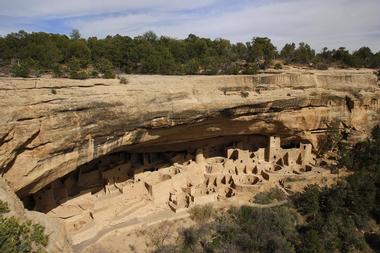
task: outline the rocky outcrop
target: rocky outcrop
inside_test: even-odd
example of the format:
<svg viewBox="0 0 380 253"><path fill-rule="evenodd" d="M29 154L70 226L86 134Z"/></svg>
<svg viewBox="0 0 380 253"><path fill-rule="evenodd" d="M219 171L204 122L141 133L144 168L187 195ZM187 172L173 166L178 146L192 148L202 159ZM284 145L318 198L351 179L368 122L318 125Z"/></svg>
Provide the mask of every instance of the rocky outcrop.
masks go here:
<svg viewBox="0 0 380 253"><path fill-rule="evenodd" d="M0 177L0 200L5 203L7 203L8 209L10 211L3 214L6 217L10 217L12 216L18 218L24 218L26 214L26 212L24 209L23 205L19 199L13 191L8 185L3 178Z"/></svg>
<svg viewBox="0 0 380 253"><path fill-rule="evenodd" d="M14 217L21 221L31 220L33 223L42 225L45 229L45 234L48 235L48 244L46 247L46 251L49 253L73 253L72 249L71 244L68 238L65 228L57 218L51 217L41 213L25 210L23 205L19 199L12 190L7 184L4 179L0 177L0 200L7 203L9 211L3 215L6 217Z"/></svg>
<svg viewBox="0 0 380 253"><path fill-rule="evenodd" d="M326 71L304 72L297 71L278 74L263 74L255 76L127 76L128 84L120 84L118 80L108 80L28 79L1 78L0 84L0 166L3 176L20 197L35 192L54 180L67 174L79 166L105 154L119 150L206 139L211 137L249 134L278 135L285 138L290 136L308 141L317 147L319 136L331 121L338 119L343 127L351 130L354 137L359 139L367 136L373 126L380 122L380 89L377 83L377 77L371 71Z"/></svg>
<svg viewBox="0 0 380 253"><path fill-rule="evenodd" d="M41 225L45 228L45 234L49 236L48 239L49 239L48 244L46 247L46 251L49 253L73 253L72 245L65 227L60 219L46 215L42 213L33 211L27 211L27 218L33 222L33 223L37 223Z"/></svg>

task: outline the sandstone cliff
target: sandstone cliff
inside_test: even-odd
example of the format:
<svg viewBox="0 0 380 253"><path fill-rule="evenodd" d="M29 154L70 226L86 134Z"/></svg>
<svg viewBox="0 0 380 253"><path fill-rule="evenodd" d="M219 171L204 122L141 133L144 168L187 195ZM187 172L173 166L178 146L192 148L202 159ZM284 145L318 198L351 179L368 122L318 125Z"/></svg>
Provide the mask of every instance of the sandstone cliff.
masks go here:
<svg viewBox="0 0 380 253"><path fill-rule="evenodd" d="M368 71L315 71L313 72L291 72L279 74L263 74L256 76L127 76L128 84L120 84L118 80L101 80L97 79L81 81L62 79L20 79L4 78L0 79L0 166L3 176L20 196L36 191L56 179L74 170L80 165L107 153L136 146L150 146L204 139L219 136L250 134L279 135L283 137L293 137L309 141L316 147L318 143L318 137L332 120L337 119L358 138L366 137L372 127L380 122L380 91L376 75Z"/></svg>
<svg viewBox="0 0 380 253"><path fill-rule="evenodd" d="M6 217L10 217L11 216L15 217L20 221L31 220L33 223L42 225L45 229L45 234L49 236L49 241L47 246L46 251L50 253L71 253L72 251L71 243L69 241L67 234L63 225L57 218L50 217L44 214L25 210L21 202L12 190L7 184L4 179L0 177L0 200L8 204L9 212L3 215Z"/></svg>

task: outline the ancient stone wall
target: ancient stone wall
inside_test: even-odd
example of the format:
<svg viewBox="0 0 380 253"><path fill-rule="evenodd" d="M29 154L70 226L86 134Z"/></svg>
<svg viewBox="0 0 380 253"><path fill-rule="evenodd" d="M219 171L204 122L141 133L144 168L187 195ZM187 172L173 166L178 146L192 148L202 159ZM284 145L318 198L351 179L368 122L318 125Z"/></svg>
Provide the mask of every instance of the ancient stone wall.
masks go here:
<svg viewBox="0 0 380 253"><path fill-rule="evenodd" d="M250 198L258 193L280 185L280 181L290 177L301 177L321 172L321 168L316 168L315 157L312 151L311 144L301 143L295 148L282 148L281 143L281 138L277 136L268 136L266 143L262 143L262 136L247 136L231 143L230 141L221 142L217 139L209 140L207 145L200 146L195 149L185 149L189 146L184 145L184 150L160 153L135 153L121 152L105 156L81 167L77 171L55 181L41 190L27 197L26 201L34 202L34 209L64 220L68 230L75 234L98 226L117 213L113 208L118 205L127 207L132 202L145 199L160 207L169 205L172 210L176 211L196 205L234 197L239 198ZM273 155L264 158L264 153Z"/></svg>

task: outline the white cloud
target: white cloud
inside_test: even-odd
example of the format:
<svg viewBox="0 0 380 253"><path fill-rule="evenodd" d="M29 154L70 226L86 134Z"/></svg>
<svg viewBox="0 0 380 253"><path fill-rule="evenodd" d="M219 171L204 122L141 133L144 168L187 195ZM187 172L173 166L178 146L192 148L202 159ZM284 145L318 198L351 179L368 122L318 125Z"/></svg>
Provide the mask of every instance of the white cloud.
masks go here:
<svg viewBox="0 0 380 253"><path fill-rule="evenodd" d="M187 10L207 6L218 0L193 0L189 1L183 0L0 0L0 15L17 17L37 17L41 18L54 17L67 17L102 14L116 12L139 10L168 10L172 11L179 10Z"/></svg>
<svg viewBox="0 0 380 253"><path fill-rule="evenodd" d="M104 37L110 34L123 34L131 36L140 35L148 30L152 30L162 35L167 35L173 37L179 35L182 37L178 30L180 31L182 27L187 25L195 17L188 14L181 14L173 15L169 13L161 13L149 12L142 14L116 15L87 20L78 19L70 20L67 24L80 30L82 35L87 37L95 35L97 36ZM165 33L165 29L169 32L170 33Z"/></svg>
<svg viewBox="0 0 380 253"><path fill-rule="evenodd" d="M351 48L356 48L363 45L368 45L378 50L380 49L380 16L377 11L380 10L380 1L376 0L366 0L362 1L348 0L314 1L305 0L303 1L283 1L257 7L248 7L243 10L227 13L221 16L213 17L200 22L195 26L200 28L201 34L217 37L228 37L234 40L248 40L252 35L261 36L267 36L273 39L279 45L289 41L306 41L311 43L315 48L319 49L326 45L333 47L337 47L342 45L346 45ZM378 37L372 37L377 33Z"/></svg>
<svg viewBox="0 0 380 253"><path fill-rule="evenodd" d="M66 17L65 24L69 27L80 29L81 33L86 36L104 36L117 33L132 36L138 35L148 30L152 30L161 35L183 38L192 33L202 36L214 38L221 37L236 41L248 41L254 36L269 36L279 48L286 42L297 42L304 41L310 43L312 47L319 50L324 46L331 48L345 46L351 49L356 49L364 45L370 46L374 50L380 50L380 6L380 0L322 0L318 1L310 0L276 0L268 1L254 0L250 1L238 0L234 3L223 0L195 0L191 1L181 0L110 0L106 1L92 0L65 0L60 6L58 0L29 0L27 5L24 1L18 0L8 1L0 0L0 14L6 15L21 16L29 15L36 19L39 15L48 20L54 17ZM1 31L4 26L0 24Z"/></svg>
<svg viewBox="0 0 380 253"><path fill-rule="evenodd" d="M112 17L104 17L94 20L72 21L72 25L79 28L85 34L95 34L101 36L118 33L132 35L140 34L148 30L153 30L159 34L182 38L192 33L202 36L215 38L219 37L228 38L234 41L248 41L254 36L268 36L279 46L290 41L306 41L319 51L324 46L332 47L346 46L352 50L364 45L368 45L374 50L380 50L380 16L378 12L380 8L380 1L374 0L357 1L353 0L332 0L327 2L307 0L302 1L278 1L263 5L247 4L244 9L230 11L226 10L208 15L197 15L185 14L179 15L168 12L148 12L143 15L131 15Z"/></svg>

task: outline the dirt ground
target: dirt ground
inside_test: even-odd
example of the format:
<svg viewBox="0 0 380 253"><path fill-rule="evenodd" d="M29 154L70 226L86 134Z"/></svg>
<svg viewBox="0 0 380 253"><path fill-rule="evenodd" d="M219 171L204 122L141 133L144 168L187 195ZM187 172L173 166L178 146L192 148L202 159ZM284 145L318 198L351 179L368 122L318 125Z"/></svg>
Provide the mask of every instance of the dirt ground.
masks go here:
<svg viewBox="0 0 380 253"><path fill-rule="evenodd" d="M163 245L178 245L179 233L185 229L196 224L191 219L187 210L180 213L173 213L169 210L148 214L135 224L130 224L121 228L117 228L95 241L76 249L76 253L144 253L153 252ZM322 177L310 178L304 181L292 181L284 182L285 187L292 191L298 192L303 190L306 185L314 184L318 184L322 186L330 186L336 183L339 177L346 176L347 172L344 171L338 175L331 174L326 177ZM229 208L233 206L250 205L259 208L268 208L279 205L286 204L287 200L261 205L263 204L250 203L233 198L227 201L218 201L213 203L213 207L219 210Z"/></svg>
<svg viewBox="0 0 380 253"><path fill-rule="evenodd" d="M176 241L179 240L179 235L180 231L193 225L195 223L189 218L184 218L173 221L166 221L147 227L138 228L131 231L116 230L111 233L83 251L81 253L139 253L152 252L162 245L176 244Z"/></svg>

